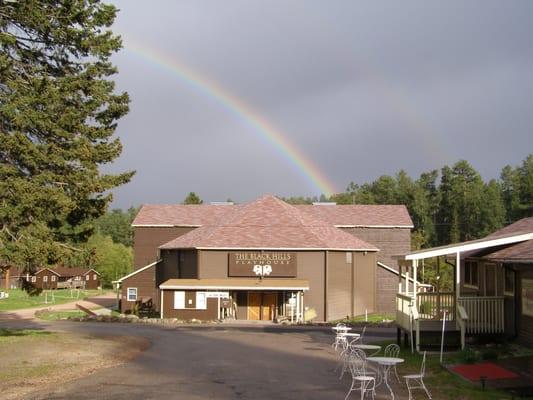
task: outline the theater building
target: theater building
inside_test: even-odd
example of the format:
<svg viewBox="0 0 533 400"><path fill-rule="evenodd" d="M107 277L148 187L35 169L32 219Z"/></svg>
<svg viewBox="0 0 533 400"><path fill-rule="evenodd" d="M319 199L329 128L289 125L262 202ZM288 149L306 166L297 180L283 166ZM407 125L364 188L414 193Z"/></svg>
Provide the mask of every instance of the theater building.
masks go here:
<svg viewBox="0 0 533 400"><path fill-rule="evenodd" d="M258 320L288 319L298 321L309 319L328 321L377 311L380 294L379 274L383 269L378 263L379 247L349 231L366 228L376 236L375 230L399 230L403 239L413 225L404 206L365 206L364 212L375 212L374 222L370 216L361 217L361 207L333 205L299 206L290 205L272 196L265 196L252 202L238 205L175 205L143 206L133 223L135 235L134 249L135 271L119 280L121 287L121 311L131 310L136 303L150 301L163 318L195 319L206 320L228 318ZM345 229L330 221L345 212ZM394 293L397 288L398 277L386 270L395 282Z"/></svg>

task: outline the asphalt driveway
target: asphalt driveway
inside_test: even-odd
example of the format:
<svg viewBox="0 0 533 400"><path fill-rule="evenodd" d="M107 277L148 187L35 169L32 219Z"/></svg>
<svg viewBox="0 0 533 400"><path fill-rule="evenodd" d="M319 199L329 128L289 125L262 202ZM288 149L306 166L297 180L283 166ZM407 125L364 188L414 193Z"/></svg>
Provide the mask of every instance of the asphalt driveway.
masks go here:
<svg viewBox="0 0 533 400"><path fill-rule="evenodd" d="M182 327L171 329L133 324L56 322L44 324L47 329L75 331L103 335L121 334L146 337L152 342L151 346L137 358L121 366L100 371L84 378L41 390L26 398L37 399L234 399L343 399L351 381L347 377L341 382L333 371L336 365L336 357L330 346L332 335L327 330L283 329L276 327ZM393 331L379 331L379 338L392 337Z"/></svg>

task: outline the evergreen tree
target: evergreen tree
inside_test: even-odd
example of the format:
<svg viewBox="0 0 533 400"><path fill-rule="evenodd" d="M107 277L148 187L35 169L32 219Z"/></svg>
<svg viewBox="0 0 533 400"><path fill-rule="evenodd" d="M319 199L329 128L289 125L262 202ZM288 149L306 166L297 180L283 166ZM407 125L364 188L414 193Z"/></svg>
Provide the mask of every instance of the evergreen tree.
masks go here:
<svg viewBox="0 0 533 400"><path fill-rule="evenodd" d="M100 166L116 159L121 154L121 143L113 137L118 119L128 113L128 95L114 93L114 82L109 78L117 72L109 60L111 55L120 49L122 41L109 30L116 15L115 7L97 0L28 0L22 1L2 2L0 16L0 205L0 257L27 268L60 261L76 248L71 245L87 239L93 230L92 221L104 213L111 198L109 190L130 180L132 171L115 175L100 173Z"/></svg>
<svg viewBox="0 0 533 400"><path fill-rule="evenodd" d="M203 200L201 200L199 196L194 192L190 192L186 197L183 202L183 204L187 205L202 204L203 204Z"/></svg>

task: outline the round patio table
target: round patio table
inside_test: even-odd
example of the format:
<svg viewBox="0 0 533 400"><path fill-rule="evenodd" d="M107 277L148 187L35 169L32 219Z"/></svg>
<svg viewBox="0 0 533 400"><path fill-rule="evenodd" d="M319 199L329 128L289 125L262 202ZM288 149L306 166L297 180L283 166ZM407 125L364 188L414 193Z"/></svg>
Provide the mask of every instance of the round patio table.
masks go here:
<svg viewBox="0 0 533 400"><path fill-rule="evenodd" d="M381 376L382 380L376 385L377 388L380 384L384 382L387 387L390 391L391 397L394 400L394 393L388 381L388 377L391 367L404 362L404 359L393 357L367 357L367 360L373 362L377 363L381 368L378 369L378 371L381 370Z"/></svg>
<svg viewBox="0 0 533 400"><path fill-rule="evenodd" d="M364 351L374 351L367 357L371 357L374 356L380 352L381 348L382 347L378 345L362 344L353 344L352 347L360 349Z"/></svg>

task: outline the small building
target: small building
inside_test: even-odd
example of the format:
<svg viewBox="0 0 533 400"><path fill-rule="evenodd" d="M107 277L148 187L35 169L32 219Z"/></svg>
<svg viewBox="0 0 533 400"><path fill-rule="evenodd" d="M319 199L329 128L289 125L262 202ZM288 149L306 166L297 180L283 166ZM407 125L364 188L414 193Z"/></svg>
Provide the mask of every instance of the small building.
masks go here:
<svg viewBox="0 0 533 400"><path fill-rule="evenodd" d="M0 288L8 290L9 289L17 289L21 287L21 281L25 279L30 275L24 274L21 268L13 266L6 266L0 270Z"/></svg>
<svg viewBox="0 0 533 400"><path fill-rule="evenodd" d="M460 334L462 348L469 337L502 338L514 339L526 345L533 346L533 217L522 219L481 239L412 252L400 257L402 266L416 281L410 285L400 285L400 290L397 296L397 321L399 329L412 333L420 339L425 333L440 329L446 311L446 323L450 330ZM450 292L437 291L423 294L416 282L419 263L427 258L452 258L454 267L454 289Z"/></svg>
<svg viewBox="0 0 533 400"><path fill-rule="evenodd" d="M410 231L412 223L404 206L338 206L334 205L292 206L272 196L264 196L258 200L238 205L175 205L143 206L133 223L134 231L134 272L120 279L121 288L121 311L131 310L138 301L152 301L155 309L164 317L211 319L215 316L242 319L260 319L269 320L283 318L308 319L312 316L319 321L327 321L394 308L398 271L380 261L378 247L360 236L370 236L376 242L392 244L386 258L389 264L393 264L391 256L395 251L408 251L410 247ZM390 304L381 301L390 295Z"/></svg>
<svg viewBox="0 0 533 400"><path fill-rule="evenodd" d="M40 269L34 274L29 277L31 283L36 287L42 289L80 288L89 289L96 289L100 287L100 273L93 269L81 268L72 268L60 266L56 267L49 267Z"/></svg>

